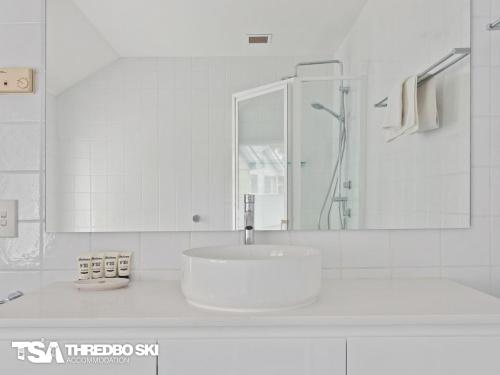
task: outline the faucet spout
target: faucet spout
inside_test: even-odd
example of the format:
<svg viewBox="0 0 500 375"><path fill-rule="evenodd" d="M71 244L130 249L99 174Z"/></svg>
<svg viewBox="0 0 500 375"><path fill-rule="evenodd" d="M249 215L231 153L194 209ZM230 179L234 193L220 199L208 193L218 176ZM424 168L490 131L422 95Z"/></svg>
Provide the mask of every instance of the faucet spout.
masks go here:
<svg viewBox="0 0 500 375"><path fill-rule="evenodd" d="M254 224L255 202L255 195L251 194L244 194L244 230L245 234L244 239L244 244L248 245L250 244L254 244L255 241L254 236Z"/></svg>

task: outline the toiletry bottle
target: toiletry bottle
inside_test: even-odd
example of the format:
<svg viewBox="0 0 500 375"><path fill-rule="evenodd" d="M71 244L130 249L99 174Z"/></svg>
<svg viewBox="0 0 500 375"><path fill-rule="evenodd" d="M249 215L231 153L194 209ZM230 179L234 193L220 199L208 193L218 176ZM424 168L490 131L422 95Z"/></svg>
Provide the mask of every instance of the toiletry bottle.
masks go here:
<svg viewBox="0 0 500 375"><path fill-rule="evenodd" d="M96 279L103 278L104 276L104 255L102 254L93 254L92 257L92 279Z"/></svg>
<svg viewBox="0 0 500 375"><path fill-rule="evenodd" d="M117 277L117 269L118 257L118 253L115 252L105 253L104 262L105 268L104 272L104 276L107 278L112 278Z"/></svg>
<svg viewBox="0 0 500 375"><path fill-rule="evenodd" d="M118 276L122 278L129 278L130 276L131 260L131 252L123 252L119 254L118 259Z"/></svg>
<svg viewBox="0 0 500 375"><path fill-rule="evenodd" d="M88 280L92 278L92 269L91 265L92 261L92 257L91 254L82 254L77 258L78 264L78 273L79 271L78 278L80 280Z"/></svg>

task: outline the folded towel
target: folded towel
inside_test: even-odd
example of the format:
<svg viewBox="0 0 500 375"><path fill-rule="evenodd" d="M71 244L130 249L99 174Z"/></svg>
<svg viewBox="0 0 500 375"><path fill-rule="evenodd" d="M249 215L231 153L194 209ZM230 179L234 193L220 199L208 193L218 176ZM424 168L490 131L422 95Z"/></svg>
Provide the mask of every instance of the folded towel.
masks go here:
<svg viewBox="0 0 500 375"><path fill-rule="evenodd" d="M439 119L437 107L436 82L436 79L430 79L418 87L417 99L418 105L418 122L416 127L410 133L424 132L434 130L439 128Z"/></svg>
<svg viewBox="0 0 500 375"><path fill-rule="evenodd" d="M417 96L418 80L418 76L412 76L407 78L402 85L402 93L401 97L402 109L401 127L395 127L387 128L385 134L386 138L386 142L391 142L411 130L418 126Z"/></svg>

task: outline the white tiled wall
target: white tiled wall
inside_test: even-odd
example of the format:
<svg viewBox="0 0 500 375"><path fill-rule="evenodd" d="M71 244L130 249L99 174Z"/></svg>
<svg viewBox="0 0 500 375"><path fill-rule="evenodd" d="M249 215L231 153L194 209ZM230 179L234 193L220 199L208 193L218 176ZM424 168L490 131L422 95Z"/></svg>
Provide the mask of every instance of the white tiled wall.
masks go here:
<svg viewBox="0 0 500 375"><path fill-rule="evenodd" d="M357 278L448 277L500 296L500 191L500 68L500 32L487 32L484 27L489 21L500 17L500 0L473 0L473 119L472 123L473 207L481 207L480 212L473 208L472 230L323 232L257 233L257 242L309 244L320 248L324 255L325 274L332 277ZM0 138L0 158L1 162L0 197L21 199L25 221L21 222L20 239L0 241L0 293L13 289L33 290L50 281L67 280L74 275L74 257L82 251L118 248L135 249L135 271L138 276L157 278L176 278L180 251L190 246L237 243L240 239L239 233L225 232L97 234L48 234L43 236L40 229L39 210L42 183L37 183L42 175L40 146L42 142L40 130L43 124L43 75L39 74L37 95L31 96L0 96L0 132L9 136ZM0 15L0 65L34 66L41 73L43 68L41 0L3 0Z"/></svg>
<svg viewBox="0 0 500 375"><path fill-rule="evenodd" d="M373 106L387 95L397 82L430 66L450 52L452 48L470 45L470 2L466 0L436 0L431 7L429 1L415 0L368 0L341 46L336 50L336 56L344 61L347 74L366 76L366 126L360 131L367 147L360 147L355 150L365 150L366 154L361 160L360 168L364 171L365 182L360 190L365 202L364 211L360 213L365 223L365 228L463 228L469 226L470 178L469 154L470 134L469 63L465 60L436 76L432 81L436 86L440 128L435 131L402 136L391 142L387 142L381 124L387 111ZM354 186L359 183L354 178Z"/></svg>
<svg viewBox="0 0 500 375"><path fill-rule="evenodd" d="M262 57L230 57L120 58L54 97L48 94L47 117L47 228L51 231L78 232L101 231L139 231L232 230L232 94L275 81L291 73L299 57ZM274 104L272 115L282 116L282 103L270 101L269 94L262 103ZM252 113L262 114L253 107L240 115ZM192 215L199 215L202 220L193 224ZM282 215L272 223L279 226ZM262 129L255 131L262 136Z"/></svg>

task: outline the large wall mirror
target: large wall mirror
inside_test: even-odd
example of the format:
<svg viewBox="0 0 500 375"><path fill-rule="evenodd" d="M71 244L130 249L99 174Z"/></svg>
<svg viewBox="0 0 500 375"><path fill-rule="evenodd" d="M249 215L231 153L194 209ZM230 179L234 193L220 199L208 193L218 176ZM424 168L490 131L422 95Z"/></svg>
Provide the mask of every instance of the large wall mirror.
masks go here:
<svg viewBox="0 0 500 375"><path fill-rule="evenodd" d="M282 1L124 0L47 0L46 222L48 232L187 231L242 230L243 194L255 194L255 228L259 230L342 230L396 228L464 228L470 226L470 0L307 0Z"/></svg>

